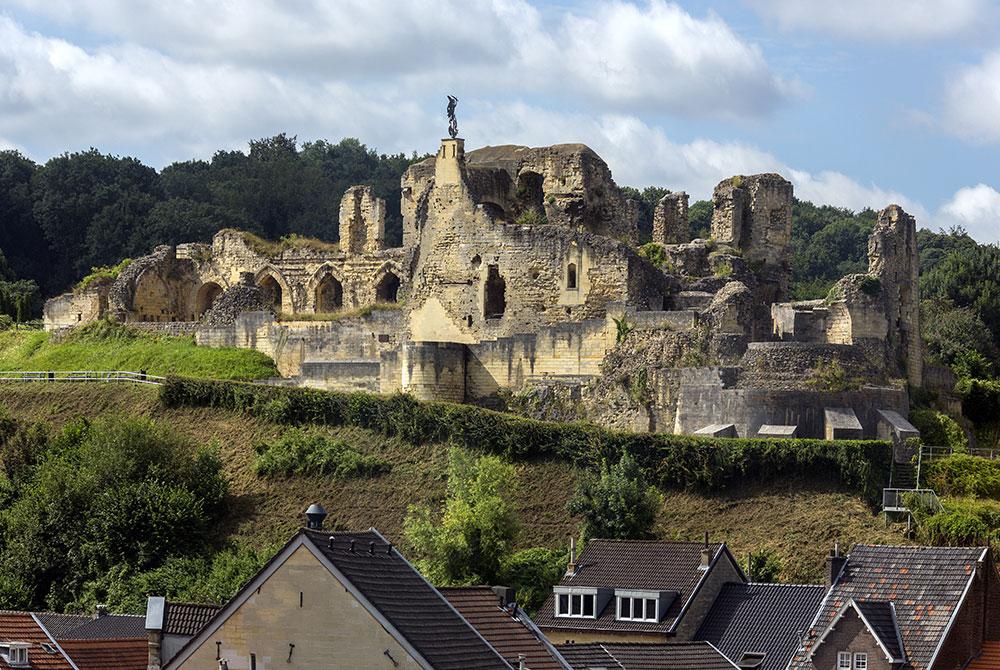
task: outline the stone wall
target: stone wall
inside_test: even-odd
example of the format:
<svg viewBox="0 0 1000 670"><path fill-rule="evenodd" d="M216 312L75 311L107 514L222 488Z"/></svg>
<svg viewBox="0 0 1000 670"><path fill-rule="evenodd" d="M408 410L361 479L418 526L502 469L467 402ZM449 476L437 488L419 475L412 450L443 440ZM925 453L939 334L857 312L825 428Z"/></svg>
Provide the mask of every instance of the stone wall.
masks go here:
<svg viewBox="0 0 1000 670"><path fill-rule="evenodd" d="M659 200L654 210L653 216L652 241L662 244L677 244L690 242L691 237L688 213L689 196L685 191L669 193Z"/></svg>
<svg viewBox="0 0 1000 670"><path fill-rule="evenodd" d="M87 323L100 318L107 311L108 301L108 285L106 283L93 286L82 292L69 292L46 301L43 322L46 331L54 331Z"/></svg>

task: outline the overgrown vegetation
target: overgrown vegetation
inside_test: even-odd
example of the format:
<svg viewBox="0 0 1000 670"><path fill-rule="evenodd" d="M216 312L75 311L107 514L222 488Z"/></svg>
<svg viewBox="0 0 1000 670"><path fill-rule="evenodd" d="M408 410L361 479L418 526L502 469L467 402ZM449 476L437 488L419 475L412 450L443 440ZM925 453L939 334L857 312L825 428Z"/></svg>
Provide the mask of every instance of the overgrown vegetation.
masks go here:
<svg viewBox="0 0 1000 670"><path fill-rule="evenodd" d="M892 451L885 441L852 441L736 439L721 441L678 435L617 432L586 423L556 423L537 421L466 405L417 401L406 394L384 395L327 392L310 389L273 387L170 377L160 394L166 406L218 407L282 423L361 427L417 444L447 442L471 450L511 458L554 457L593 468L604 460L615 462L627 452L650 474L653 481L664 488L687 488L718 491L745 481L767 481L795 474L834 476L874 504L878 500L888 475Z"/></svg>
<svg viewBox="0 0 1000 670"><path fill-rule="evenodd" d="M262 353L247 349L198 347L192 338L149 334L109 321L97 321L74 330L72 334L60 340L43 331L0 331L0 369L13 371L34 370L144 370L153 375L182 374L198 377L222 379L256 379L277 376L277 370L273 361Z"/></svg>
<svg viewBox="0 0 1000 670"><path fill-rule="evenodd" d="M336 243L324 241L319 239L302 236L292 233L281 237L276 241L268 240L249 232L237 230L223 229L241 236L250 248L259 253L266 256L276 256L287 250L308 250L318 252L336 252L339 248Z"/></svg>
<svg viewBox="0 0 1000 670"><path fill-rule="evenodd" d="M858 380L850 378L844 367L836 360L832 359L828 361L820 361L812 372L810 383L817 389L828 392L840 392L859 388L860 384Z"/></svg>
<svg viewBox="0 0 1000 670"><path fill-rule="evenodd" d="M668 259L665 249L660 243L650 242L641 246L638 251L639 255L647 259L654 267L661 268L667 263Z"/></svg>
<svg viewBox="0 0 1000 670"><path fill-rule="evenodd" d="M341 440L333 439L324 434L292 428L275 440L261 441L253 446L256 453L255 469L258 474L266 476L283 475L327 475L341 478L373 476L389 471L390 463L374 456L360 453Z"/></svg>
<svg viewBox="0 0 1000 670"><path fill-rule="evenodd" d="M597 538L612 539L648 539L652 537L652 528L663 499L658 490L647 482L645 474L639 464L626 452L618 462L609 466L606 462L602 464L599 475L586 476L579 484L574 498L569 505L569 512L583 518L583 539Z"/></svg>
<svg viewBox="0 0 1000 670"><path fill-rule="evenodd" d="M91 272L85 276L75 285L73 291L79 293L85 291L93 285L102 282L111 282L118 278L121 272L127 268L132 263L132 259L127 258L112 266L103 266L91 268Z"/></svg>
<svg viewBox="0 0 1000 670"><path fill-rule="evenodd" d="M962 497L972 497L1000 499L1000 461L991 460L966 454L956 453L944 458L927 460L923 465L923 481L939 495Z"/></svg>
<svg viewBox="0 0 1000 670"><path fill-rule="evenodd" d="M544 213L534 209L527 209L518 216L515 222L516 225L524 225L529 226L544 225L548 223L547 217Z"/></svg>
<svg viewBox="0 0 1000 670"><path fill-rule="evenodd" d="M0 422L0 449L4 471L0 481L0 605L7 608L60 610L107 601L107 596L124 582L161 567L171 558L207 556L213 546L215 526L221 517L228 488L214 449L199 447L164 426L140 419L111 418L92 422L79 419L53 434L42 424L22 424L6 419Z"/></svg>
<svg viewBox="0 0 1000 670"><path fill-rule="evenodd" d="M928 408L916 408L910 411L909 420L921 432L921 439L924 444L934 446L947 447L955 451L962 452L967 450L969 442L967 437L962 429L954 419L941 412Z"/></svg>

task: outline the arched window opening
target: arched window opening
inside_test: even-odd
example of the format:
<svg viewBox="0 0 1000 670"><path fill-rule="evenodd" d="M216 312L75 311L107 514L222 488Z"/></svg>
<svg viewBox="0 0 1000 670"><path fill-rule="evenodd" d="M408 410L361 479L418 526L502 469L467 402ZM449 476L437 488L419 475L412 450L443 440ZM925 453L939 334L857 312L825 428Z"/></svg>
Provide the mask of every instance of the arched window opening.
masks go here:
<svg viewBox="0 0 1000 670"><path fill-rule="evenodd" d="M398 299L398 292L400 285L400 280L398 276L391 272L389 272L380 280L376 288L376 302L395 303Z"/></svg>
<svg viewBox="0 0 1000 670"><path fill-rule="evenodd" d="M484 298L484 316L488 319L502 318L505 310L505 281L499 272L497 265L489 265L488 270Z"/></svg>
<svg viewBox="0 0 1000 670"><path fill-rule="evenodd" d="M276 279L270 275L265 275L258 284L261 291L264 304L271 306L275 312L280 312L282 307L282 290L280 285Z"/></svg>
<svg viewBox="0 0 1000 670"><path fill-rule="evenodd" d="M315 313L335 312L341 309L343 305L343 287L340 281L335 277L328 274L321 280L316 289L315 302Z"/></svg>
<svg viewBox="0 0 1000 670"><path fill-rule="evenodd" d="M572 290L577 289L577 268L575 263L569 263L567 267L567 289Z"/></svg>
<svg viewBox="0 0 1000 670"><path fill-rule="evenodd" d="M196 299L195 318L200 318L209 310L216 299L223 291L222 287L218 284L214 282L208 282L199 289Z"/></svg>

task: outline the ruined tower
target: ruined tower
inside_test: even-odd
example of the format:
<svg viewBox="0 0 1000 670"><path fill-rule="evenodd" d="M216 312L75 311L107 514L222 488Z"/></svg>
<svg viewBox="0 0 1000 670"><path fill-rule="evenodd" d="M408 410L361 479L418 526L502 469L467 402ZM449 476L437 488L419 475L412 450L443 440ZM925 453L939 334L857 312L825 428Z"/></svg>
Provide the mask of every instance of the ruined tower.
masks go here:
<svg viewBox="0 0 1000 670"><path fill-rule="evenodd" d="M673 244L690 242L690 231L688 213L689 196L685 191L669 193L659 200L654 210L653 219L652 241L662 244Z"/></svg>
<svg viewBox="0 0 1000 670"><path fill-rule="evenodd" d="M380 251L385 248L385 201L375 196L372 186L362 185L349 187L342 198L339 216L340 246L345 253L351 255Z"/></svg>
<svg viewBox="0 0 1000 670"><path fill-rule="evenodd" d="M900 369L905 370L910 386L919 387L922 383L922 353L919 323L919 262L917 248L915 219L897 205L892 205L879 212L873 232L869 239L869 274L879 279L888 327L887 342L890 357L894 358Z"/></svg>

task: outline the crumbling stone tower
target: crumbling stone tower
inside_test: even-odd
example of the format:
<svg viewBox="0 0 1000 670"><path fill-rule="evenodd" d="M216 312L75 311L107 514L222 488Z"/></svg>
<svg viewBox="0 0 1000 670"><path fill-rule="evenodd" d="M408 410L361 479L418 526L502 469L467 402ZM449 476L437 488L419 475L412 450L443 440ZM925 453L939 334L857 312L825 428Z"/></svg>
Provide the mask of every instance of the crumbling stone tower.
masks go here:
<svg viewBox="0 0 1000 670"><path fill-rule="evenodd" d="M787 300L789 292L790 266L790 244L792 228L793 185L778 174L768 173L748 176L735 176L720 183L715 189L713 195L714 210L712 222L712 235L718 243L728 245L740 250L748 266L755 273L753 339L766 339L771 331L770 318L770 304Z"/></svg>
<svg viewBox="0 0 1000 670"><path fill-rule="evenodd" d="M922 383L922 353L919 323L919 263L917 247L915 219L897 205L891 205L879 212L873 232L869 239L869 274L880 280L886 319L888 323L887 344L891 358L895 358L900 369L905 370L910 386L919 387Z"/></svg>
<svg viewBox="0 0 1000 670"><path fill-rule="evenodd" d="M652 241L662 244L677 244L690 242L690 231L688 214L689 196L685 191L669 193L659 200L655 208L653 216L653 224Z"/></svg>
<svg viewBox="0 0 1000 670"><path fill-rule="evenodd" d="M348 187L342 199L339 217L340 247L347 255L356 255L375 252L385 249L385 200L375 197L373 187L366 185Z"/></svg>

